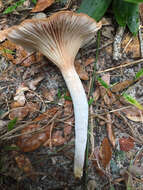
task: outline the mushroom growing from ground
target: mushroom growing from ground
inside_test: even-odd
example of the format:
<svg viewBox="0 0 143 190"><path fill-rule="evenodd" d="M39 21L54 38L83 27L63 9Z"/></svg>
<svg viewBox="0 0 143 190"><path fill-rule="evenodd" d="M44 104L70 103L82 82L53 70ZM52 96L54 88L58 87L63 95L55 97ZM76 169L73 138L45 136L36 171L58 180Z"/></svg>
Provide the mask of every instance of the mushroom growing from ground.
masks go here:
<svg viewBox="0 0 143 190"><path fill-rule="evenodd" d="M80 48L94 37L96 31L101 28L101 23L98 23L87 15L82 13L78 14L70 11L61 11L54 14L48 18L38 19L32 19L26 20L19 25L10 28L7 33L7 38L13 42L24 47L26 50L31 52L35 51L39 51L52 61L53 63L57 65L61 72L69 90L71 95L74 107L75 123L75 146L74 169L74 173L75 177L80 178L83 173L83 169L85 154L87 140L88 118L88 104L85 92L81 82L78 75L75 70L74 65L74 60L77 53Z"/></svg>

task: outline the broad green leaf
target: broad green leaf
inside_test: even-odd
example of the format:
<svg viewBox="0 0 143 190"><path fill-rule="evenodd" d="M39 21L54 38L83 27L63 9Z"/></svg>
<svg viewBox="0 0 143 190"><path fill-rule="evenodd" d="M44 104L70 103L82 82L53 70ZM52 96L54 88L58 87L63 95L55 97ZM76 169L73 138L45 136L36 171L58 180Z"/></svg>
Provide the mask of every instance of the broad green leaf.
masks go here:
<svg viewBox="0 0 143 190"><path fill-rule="evenodd" d="M9 132L10 131L14 128L14 127L17 121L17 118L15 118L9 122L7 127Z"/></svg>
<svg viewBox="0 0 143 190"><path fill-rule="evenodd" d="M16 150L20 150L18 146L4 146L4 150L7 151Z"/></svg>
<svg viewBox="0 0 143 190"><path fill-rule="evenodd" d="M141 69L139 69L141 70L137 72L135 76L135 79L137 79L141 77L142 75L143 77L143 68Z"/></svg>
<svg viewBox="0 0 143 190"><path fill-rule="evenodd" d="M82 2L80 8L76 11L79 13L85 13L90 16L94 18L97 21L99 21L102 17L106 11L109 6L111 2L111 0L82 0Z"/></svg>
<svg viewBox="0 0 143 190"><path fill-rule="evenodd" d="M143 1L143 0L124 0L124 1L132 3L142 3Z"/></svg>
<svg viewBox="0 0 143 190"><path fill-rule="evenodd" d="M109 89L110 87L106 82L99 77L97 77L97 79L104 88Z"/></svg>
<svg viewBox="0 0 143 190"><path fill-rule="evenodd" d="M143 110L143 106L135 99L131 96L125 93L124 92L123 96L127 102L133 105L138 108L138 109Z"/></svg>
<svg viewBox="0 0 143 190"><path fill-rule="evenodd" d="M128 6L128 15L127 24L129 28L129 29L134 35L138 32L139 26L139 5L137 4L129 3Z"/></svg>
<svg viewBox="0 0 143 190"><path fill-rule="evenodd" d="M127 22L128 18L128 7L129 3L125 2L122 0L114 0L113 3L113 10L117 23L122 26L125 26Z"/></svg>

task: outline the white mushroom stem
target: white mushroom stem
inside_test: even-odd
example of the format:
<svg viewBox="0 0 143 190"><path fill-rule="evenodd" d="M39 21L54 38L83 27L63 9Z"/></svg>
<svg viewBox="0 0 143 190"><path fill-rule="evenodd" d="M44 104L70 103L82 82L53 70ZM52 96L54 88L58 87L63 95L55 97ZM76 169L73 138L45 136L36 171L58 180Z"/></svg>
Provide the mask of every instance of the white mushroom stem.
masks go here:
<svg viewBox="0 0 143 190"><path fill-rule="evenodd" d="M74 107L75 121L75 148L74 167L74 173L75 177L79 178L81 177L83 173L83 169L85 154L87 140L88 120L88 104L85 92L83 86L79 77L75 70L74 66L72 65L65 69L62 69L61 71L63 76L71 95Z"/></svg>

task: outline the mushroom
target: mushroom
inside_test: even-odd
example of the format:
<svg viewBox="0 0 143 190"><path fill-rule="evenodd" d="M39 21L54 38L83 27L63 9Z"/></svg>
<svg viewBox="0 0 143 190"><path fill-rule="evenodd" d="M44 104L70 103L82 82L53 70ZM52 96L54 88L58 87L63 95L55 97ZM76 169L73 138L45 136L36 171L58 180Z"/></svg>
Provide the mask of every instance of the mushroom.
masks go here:
<svg viewBox="0 0 143 190"><path fill-rule="evenodd" d="M41 52L43 54L57 66L60 70L66 83L71 95L74 107L75 123L75 146L74 169L74 173L75 177L80 178L83 174L83 169L85 154L87 140L88 118L88 104L85 92L81 82L77 73L74 66L74 60L77 53L80 48L94 37L96 31L101 28L101 22L98 23L87 15L82 13L78 14L71 11L61 11L54 14L47 18L37 19L30 19L26 20L19 25L10 28L7 33L7 38L13 42L24 47L28 51L32 52L36 50Z"/></svg>

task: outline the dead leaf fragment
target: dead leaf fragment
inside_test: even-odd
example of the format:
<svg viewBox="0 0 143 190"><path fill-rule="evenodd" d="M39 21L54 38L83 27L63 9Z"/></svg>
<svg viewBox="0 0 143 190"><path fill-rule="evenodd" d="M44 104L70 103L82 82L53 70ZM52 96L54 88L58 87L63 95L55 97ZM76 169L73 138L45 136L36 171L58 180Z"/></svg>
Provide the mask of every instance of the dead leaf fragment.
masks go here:
<svg viewBox="0 0 143 190"><path fill-rule="evenodd" d="M126 80L124 81L114 85L112 88L112 92L119 92L125 89L134 83L134 80Z"/></svg>
<svg viewBox="0 0 143 190"><path fill-rule="evenodd" d="M36 90L37 87L36 87L40 81L41 81L45 78L42 76L40 76L35 79L29 82L28 85L31 90Z"/></svg>
<svg viewBox="0 0 143 190"><path fill-rule="evenodd" d="M91 57L89 58L87 58L84 64L86 66L87 66L95 62L95 58Z"/></svg>
<svg viewBox="0 0 143 190"><path fill-rule="evenodd" d="M104 169L107 167L112 157L112 150L111 146L107 137L105 137L102 142L102 143L100 147L99 154L100 162Z"/></svg>
<svg viewBox="0 0 143 190"><path fill-rule="evenodd" d="M9 119L12 120L15 118L19 119L17 120L22 120L27 116L29 112L29 108L26 106L22 107L19 107L11 110L11 111L9 115Z"/></svg>
<svg viewBox="0 0 143 190"><path fill-rule="evenodd" d="M38 0L36 5L32 10L31 12L39 12L44 10L50 6L56 1L54 0Z"/></svg>
<svg viewBox="0 0 143 190"><path fill-rule="evenodd" d="M82 80L89 80L88 74L85 70L81 62L79 61L75 61L75 68L79 76Z"/></svg>
<svg viewBox="0 0 143 190"><path fill-rule="evenodd" d="M120 149L123 151L127 152L134 148L134 143L133 139L129 137L127 138L124 137L119 139Z"/></svg>
<svg viewBox="0 0 143 190"><path fill-rule="evenodd" d="M25 174L26 172L27 177L28 176L33 180L34 180L36 176L33 175L34 171L33 167L29 159L29 158L22 154L18 154L15 156L15 160L20 170L22 170Z"/></svg>
<svg viewBox="0 0 143 190"><path fill-rule="evenodd" d="M142 122L143 124L143 110L139 110L139 109L133 106L132 107L125 109L122 110L122 111L128 119L129 119L136 122Z"/></svg>
<svg viewBox="0 0 143 190"><path fill-rule="evenodd" d="M39 125L35 124L31 124L24 128L21 132L22 135L18 138L17 144L18 146L21 150L21 151L25 152L29 152L37 149L38 148L49 138L50 134L50 128L49 126L45 127L44 131L42 132L36 132L40 127Z"/></svg>
<svg viewBox="0 0 143 190"><path fill-rule="evenodd" d="M130 34L127 34L129 35L125 35L127 36L123 39L122 44L123 51L127 54L130 53L132 53L132 58L139 58L140 56L140 45L139 41L138 36L132 38Z"/></svg>

